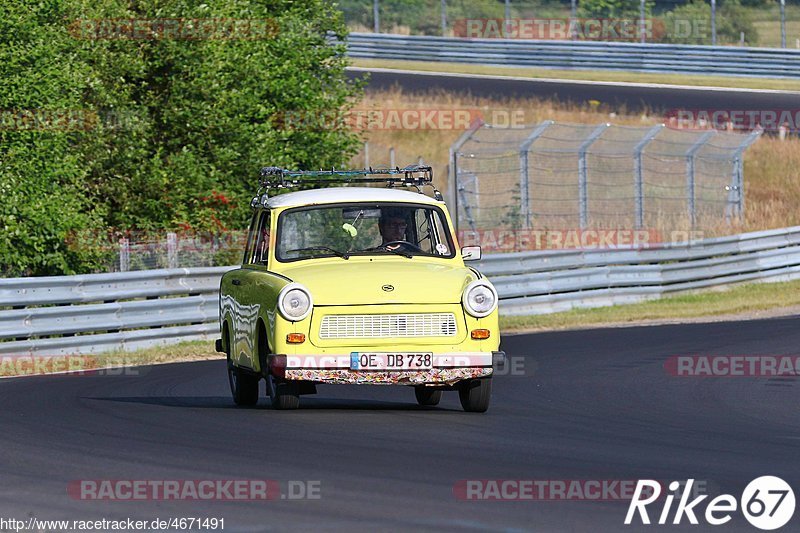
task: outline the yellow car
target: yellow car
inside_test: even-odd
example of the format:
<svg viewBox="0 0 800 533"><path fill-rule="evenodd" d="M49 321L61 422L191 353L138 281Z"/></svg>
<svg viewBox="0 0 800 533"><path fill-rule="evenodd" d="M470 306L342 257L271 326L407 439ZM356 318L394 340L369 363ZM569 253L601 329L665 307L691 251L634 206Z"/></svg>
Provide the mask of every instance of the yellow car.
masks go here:
<svg viewBox="0 0 800 533"><path fill-rule="evenodd" d="M384 384L413 386L419 405L438 405L443 391L456 390L465 411L486 412L490 401L493 367L505 357L499 350L498 295L491 283L476 270L465 266L464 259L480 259L480 247L459 249L448 209L437 190L432 197L421 192L433 181L430 167L413 166L402 169L304 172L268 167L262 170L262 185L252 202L253 212L242 267L226 273L221 280L220 299L221 339L217 339L217 350L226 354L231 392L236 405L255 405L259 397L259 381L263 378L274 408L297 409L300 395L315 393L317 384ZM350 186L309 189L268 196L265 191L324 185L345 182ZM385 182L389 187L365 187L352 184Z"/></svg>

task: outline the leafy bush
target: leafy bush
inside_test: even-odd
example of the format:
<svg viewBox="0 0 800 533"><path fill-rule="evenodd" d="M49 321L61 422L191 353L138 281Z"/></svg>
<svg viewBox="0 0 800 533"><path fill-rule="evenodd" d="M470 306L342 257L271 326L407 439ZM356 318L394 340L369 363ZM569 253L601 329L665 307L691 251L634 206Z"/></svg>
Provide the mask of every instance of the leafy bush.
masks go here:
<svg viewBox="0 0 800 533"><path fill-rule="evenodd" d="M6 120L0 126L0 272L5 276L55 274L90 271L107 262L107 252L90 239L70 240L71 234L103 234L110 228L156 231L182 230L223 231L245 225L259 167L266 165L306 168L341 166L357 149L358 137L342 126L312 129L290 128L274 118L288 111L317 115L343 112L351 106L361 89L346 80L343 44L329 45L327 35L346 37L342 14L326 0L278 0L268 3L252 0L200 3L178 0L144 0L134 3L117 0L43 0L34 4L0 2L0 108ZM275 34L246 39L92 38L100 19L224 19L274 21ZM24 132L12 116L19 110L39 116L68 111L86 120L71 128L50 123Z"/></svg>
<svg viewBox="0 0 800 533"><path fill-rule="evenodd" d="M640 18L640 4L638 1L624 0L580 0L578 4L577 14L579 18L588 18L592 19L599 18L636 19ZM647 1L645 7L647 17L651 12L653 5L653 1Z"/></svg>

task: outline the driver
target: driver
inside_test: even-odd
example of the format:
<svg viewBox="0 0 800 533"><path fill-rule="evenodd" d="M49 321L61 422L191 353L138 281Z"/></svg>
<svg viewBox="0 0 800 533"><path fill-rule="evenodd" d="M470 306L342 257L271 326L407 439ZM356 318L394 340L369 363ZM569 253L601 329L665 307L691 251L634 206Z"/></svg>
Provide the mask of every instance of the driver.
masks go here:
<svg viewBox="0 0 800 533"><path fill-rule="evenodd" d="M391 250L401 249L405 250L409 247L394 241L406 241L407 220L405 210L397 208L383 208L381 214L378 225L382 240L381 246L387 245L387 243L392 243L385 247Z"/></svg>

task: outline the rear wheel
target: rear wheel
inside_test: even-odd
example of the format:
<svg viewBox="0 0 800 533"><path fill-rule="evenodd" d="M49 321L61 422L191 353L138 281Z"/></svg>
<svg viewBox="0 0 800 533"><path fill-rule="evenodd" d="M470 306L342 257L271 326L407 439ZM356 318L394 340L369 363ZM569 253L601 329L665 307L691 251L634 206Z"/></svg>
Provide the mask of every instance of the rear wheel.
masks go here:
<svg viewBox="0 0 800 533"><path fill-rule="evenodd" d="M415 386L415 394L418 404L422 406L435 406L439 404L442 396L442 391L430 387L420 386Z"/></svg>
<svg viewBox="0 0 800 533"><path fill-rule="evenodd" d="M490 401L492 385L492 378L470 379L459 388L459 396L461 404L464 410L468 412L484 412L488 409Z"/></svg>

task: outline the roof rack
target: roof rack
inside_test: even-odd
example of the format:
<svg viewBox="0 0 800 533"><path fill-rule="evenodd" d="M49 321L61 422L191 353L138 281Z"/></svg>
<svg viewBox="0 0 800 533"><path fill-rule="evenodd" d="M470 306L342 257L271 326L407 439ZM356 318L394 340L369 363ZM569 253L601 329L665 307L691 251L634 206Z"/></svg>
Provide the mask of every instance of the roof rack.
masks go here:
<svg viewBox="0 0 800 533"><path fill-rule="evenodd" d="M260 173L261 179L260 183L263 188L289 188L309 184L315 185L337 183L386 183L390 186L392 185L421 186L432 183L433 177L432 166L411 165L403 168L374 168L350 170L339 170L335 169L327 170L310 171L288 170L277 167L263 167Z"/></svg>
<svg viewBox="0 0 800 533"><path fill-rule="evenodd" d="M312 171L289 170L278 167L265 167L261 169L260 174L259 188L253 202L254 207L259 203L266 203L266 191L270 189L289 189L306 185L318 186L342 183L346 184L355 183L385 183L388 187L401 186L415 187L421 193L424 186L429 186L433 188L434 196L437 200L443 200L442 194L433 186L433 167L422 165L410 165L405 167L385 168L370 168L350 170L337 169Z"/></svg>

